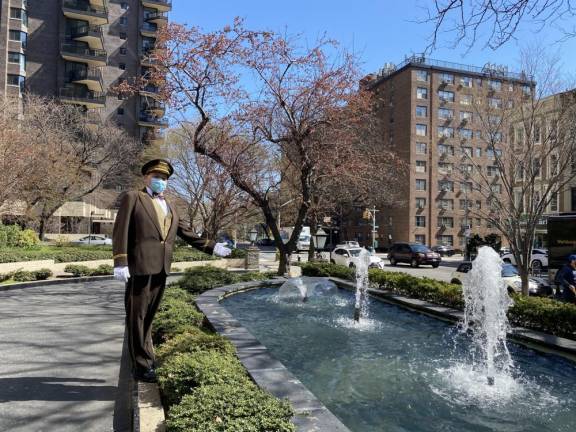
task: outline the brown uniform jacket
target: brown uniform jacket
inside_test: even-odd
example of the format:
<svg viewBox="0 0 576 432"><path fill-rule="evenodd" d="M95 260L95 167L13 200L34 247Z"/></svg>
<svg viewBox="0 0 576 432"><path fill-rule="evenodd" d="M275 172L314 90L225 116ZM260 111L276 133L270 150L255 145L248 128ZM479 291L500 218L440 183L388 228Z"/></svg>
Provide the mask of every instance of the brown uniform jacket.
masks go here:
<svg viewBox="0 0 576 432"><path fill-rule="evenodd" d="M161 223L152 198L145 190L130 191L123 194L119 210L113 227L113 244L114 266L128 266L131 275L143 275L158 274L163 270L168 274L170 269L176 234L191 245L207 253L212 254L214 242L196 237L185 225L179 217L175 207L167 202L171 215L171 221L170 226L164 238Z"/></svg>

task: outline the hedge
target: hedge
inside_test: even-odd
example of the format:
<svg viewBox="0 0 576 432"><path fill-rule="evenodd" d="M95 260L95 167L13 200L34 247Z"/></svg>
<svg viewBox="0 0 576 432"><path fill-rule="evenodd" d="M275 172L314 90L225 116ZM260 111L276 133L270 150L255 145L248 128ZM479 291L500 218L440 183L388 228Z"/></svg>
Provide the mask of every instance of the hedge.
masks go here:
<svg viewBox="0 0 576 432"><path fill-rule="evenodd" d="M111 265L103 264L94 269L88 267L83 265L70 264L65 267L64 271L71 274L76 277L92 276L111 275L115 272Z"/></svg>
<svg viewBox="0 0 576 432"><path fill-rule="evenodd" d="M554 299L514 295L514 305L508 310L508 317L511 324L571 339L576 339L576 305L565 303ZM463 310L464 304L461 286L427 278L421 278L398 272L389 272L378 269L370 269L369 276L372 287L391 291L398 294L423 300ZM301 263L303 275L310 276L329 276L353 280L353 271L346 267L327 263Z"/></svg>
<svg viewBox="0 0 576 432"><path fill-rule="evenodd" d="M256 272L244 273L233 273L227 270L209 266L186 269L185 273L178 283L181 288L192 294L200 294L208 290L221 286L242 282L257 280L262 280L269 279L273 273L260 273Z"/></svg>
<svg viewBox="0 0 576 432"><path fill-rule="evenodd" d="M25 282L41 280L45 280L54 275L50 269L43 269L32 271L28 271L20 269L6 274L0 274L0 283L12 280L12 281L17 282Z"/></svg>
<svg viewBox="0 0 576 432"><path fill-rule="evenodd" d="M167 287L159 311L153 324L153 338L159 345L155 347L158 366L157 372L162 396L167 412L167 427L169 432L209 432L213 431L240 432L292 432L296 430L290 420L294 413L288 402L280 400L259 388L250 380L245 370L237 358L232 344L225 338L203 327L204 317L194 306L194 293L225 283L267 278L269 276L255 273L239 275L221 269L207 268L195 268L187 271L186 276L176 283ZM194 282L202 282L202 287L192 288Z"/></svg>

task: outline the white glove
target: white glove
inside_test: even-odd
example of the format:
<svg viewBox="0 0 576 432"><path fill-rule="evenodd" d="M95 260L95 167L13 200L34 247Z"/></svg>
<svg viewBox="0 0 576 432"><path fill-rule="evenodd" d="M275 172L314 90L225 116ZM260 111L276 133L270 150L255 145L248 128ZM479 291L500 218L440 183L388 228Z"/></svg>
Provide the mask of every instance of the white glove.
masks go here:
<svg viewBox="0 0 576 432"><path fill-rule="evenodd" d="M114 279L122 282L127 283L130 277L130 275L129 270L127 266L123 266L119 267L115 267L114 270Z"/></svg>
<svg viewBox="0 0 576 432"><path fill-rule="evenodd" d="M228 248L226 243L217 243L214 247L214 252L213 250L214 255L221 257L225 257L230 255L232 251L230 250L232 249Z"/></svg>

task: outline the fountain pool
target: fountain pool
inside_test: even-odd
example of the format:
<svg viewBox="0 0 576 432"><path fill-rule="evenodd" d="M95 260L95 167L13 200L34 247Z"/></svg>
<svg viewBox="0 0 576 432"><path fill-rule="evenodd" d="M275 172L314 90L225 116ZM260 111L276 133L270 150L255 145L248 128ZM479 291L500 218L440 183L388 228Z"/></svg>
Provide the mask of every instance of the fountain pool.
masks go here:
<svg viewBox="0 0 576 432"><path fill-rule="evenodd" d="M576 365L565 359L551 355L543 355L511 343L508 347L513 362L505 376L495 376L495 385L489 385L484 374L466 366L474 363L475 350L471 338L447 323L391 305L369 299L370 315L355 323L353 315L356 300L353 293L322 284L321 289L311 290L305 302L301 301L302 295L299 289L280 291L276 288L266 288L237 294L226 299L222 303L234 317L257 338L337 416L354 432L486 431L509 432L573 432L576 428Z"/></svg>

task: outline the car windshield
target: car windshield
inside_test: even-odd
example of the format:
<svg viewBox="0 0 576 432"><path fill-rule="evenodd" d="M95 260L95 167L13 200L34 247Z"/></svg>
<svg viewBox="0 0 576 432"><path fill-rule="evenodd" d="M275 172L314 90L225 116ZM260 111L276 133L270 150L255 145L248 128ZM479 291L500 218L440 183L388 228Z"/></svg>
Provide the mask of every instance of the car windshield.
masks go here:
<svg viewBox="0 0 576 432"><path fill-rule="evenodd" d="M349 249L348 251L350 255L354 257L357 257L361 254L359 253L363 250L360 248L358 249Z"/></svg>
<svg viewBox="0 0 576 432"><path fill-rule="evenodd" d="M430 252L430 251L426 246L420 245L413 245L412 248L414 252L421 252L423 253Z"/></svg>
<svg viewBox="0 0 576 432"><path fill-rule="evenodd" d="M306 235L302 235L299 237L299 241L302 242L309 242L310 240L310 236Z"/></svg>
<svg viewBox="0 0 576 432"><path fill-rule="evenodd" d="M514 266L510 264L506 264L502 266L502 270L501 275L503 277L511 277L519 275L518 271L515 266Z"/></svg>

